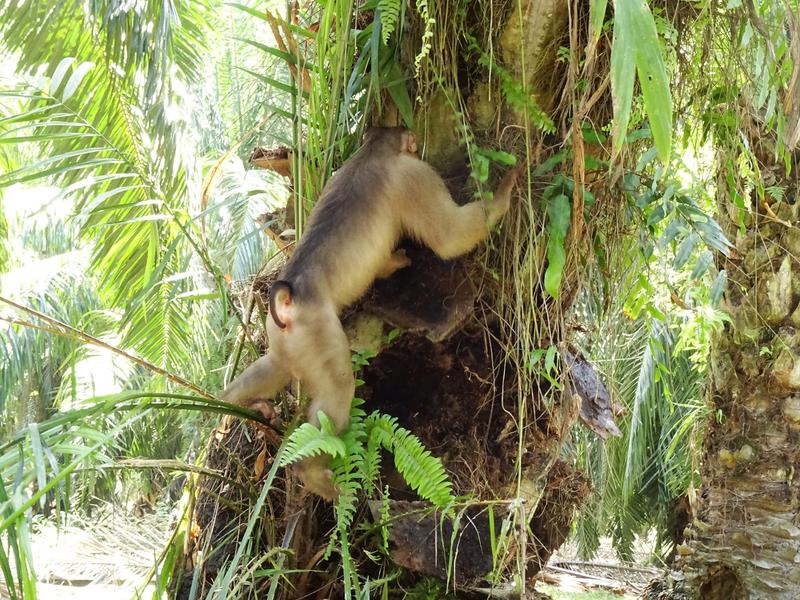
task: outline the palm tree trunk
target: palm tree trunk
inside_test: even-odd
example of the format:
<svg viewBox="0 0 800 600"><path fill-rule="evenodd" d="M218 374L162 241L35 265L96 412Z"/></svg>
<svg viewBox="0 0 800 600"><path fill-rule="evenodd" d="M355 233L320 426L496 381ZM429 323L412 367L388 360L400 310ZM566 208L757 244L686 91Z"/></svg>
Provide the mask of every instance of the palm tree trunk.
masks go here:
<svg viewBox="0 0 800 600"><path fill-rule="evenodd" d="M730 279L724 305L731 319L718 339L711 360L712 379L708 396L713 409L706 433L701 487L696 515L686 544L679 549L689 595L705 599L795 599L800 597L800 495L797 480L800 467L800 311L798 307L800 234L795 226L800 205L784 201L772 207L755 198L752 212L741 217L727 182L729 173L723 168L719 183L722 220L727 219L728 238L735 241L735 253L723 263ZM784 199L797 197L797 175L787 178L785 168L775 160L774 147L765 135L750 136L763 180L784 188ZM791 172L797 173L797 155Z"/></svg>

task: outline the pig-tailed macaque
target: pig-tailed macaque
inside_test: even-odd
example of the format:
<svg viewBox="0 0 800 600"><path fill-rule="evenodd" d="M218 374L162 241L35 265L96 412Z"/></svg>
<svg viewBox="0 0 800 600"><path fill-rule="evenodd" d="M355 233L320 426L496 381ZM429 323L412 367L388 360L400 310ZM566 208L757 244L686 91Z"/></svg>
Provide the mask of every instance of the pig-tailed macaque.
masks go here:
<svg viewBox="0 0 800 600"><path fill-rule="evenodd" d="M269 401L292 380L299 380L311 400L306 417L318 427L318 411L324 411L340 433L347 427L354 390L354 378L348 341L338 317L340 311L363 295L376 278L388 276L411 263L403 251L395 248L403 235L428 245L442 260L457 257L475 247L509 208L511 195L519 170L509 171L490 200L476 201L460 206L454 202L439 174L416 156L416 134L399 127L369 129L360 150L339 169L325 187L309 219L304 235L270 292L270 316L267 320L268 354L251 364L222 394L225 401L258 409L269 418L275 415ZM329 500L337 496L327 455L304 459L298 467L305 488Z"/></svg>

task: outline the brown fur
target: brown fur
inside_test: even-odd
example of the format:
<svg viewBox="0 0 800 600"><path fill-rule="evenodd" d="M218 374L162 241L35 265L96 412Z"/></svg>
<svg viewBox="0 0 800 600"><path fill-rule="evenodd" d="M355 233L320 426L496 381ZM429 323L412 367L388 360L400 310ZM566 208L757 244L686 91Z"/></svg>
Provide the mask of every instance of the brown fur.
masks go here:
<svg viewBox="0 0 800 600"><path fill-rule="evenodd" d="M440 258L449 259L468 252L487 236L489 230L508 209L518 170L507 173L491 200L459 206L453 200L440 176L427 164L416 157L416 136L403 128L375 128L366 133L364 146L330 179L312 213L303 238L282 273L271 302L271 317L267 322L269 353L249 366L225 391L223 400L259 409L267 416L274 415L269 400L293 379L300 380L311 399L307 419L318 426L317 412L322 409L340 432L347 427L354 386L349 344L338 317L340 310L360 297L378 277L386 277L411 262L396 246L404 234L430 247ZM306 488L328 499L337 496L325 456L303 460L299 472Z"/></svg>

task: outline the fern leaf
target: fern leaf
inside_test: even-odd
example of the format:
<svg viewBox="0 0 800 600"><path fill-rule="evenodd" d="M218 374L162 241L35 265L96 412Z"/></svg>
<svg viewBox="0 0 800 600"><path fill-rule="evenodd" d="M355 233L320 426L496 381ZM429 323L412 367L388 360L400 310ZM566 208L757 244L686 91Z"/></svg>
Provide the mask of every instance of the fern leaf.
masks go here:
<svg viewBox="0 0 800 600"><path fill-rule="evenodd" d="M416 74L419 75L422 65L422 61L426 59L430 53L432 47L433 31L433 27L436 23L436 20L430 16L429 11L428 0L417 0L416 7L420 17L425 26L421 41L421 46L419 51L414 60Z"/></svg>
<svg viewBox="0 0 800 600"><path fill-rule="evenodd" d="M397 425L395 418L373 413L367 420L367 428L369 432L369 438L394 454L396 467L408 484L424 499L428 500L438 507L445 507L453 501L452 485L440 460L432 455L411 432Z"/></svg>
<svg viewBox="0 0 800 600"><path fill-rule="evenodd" d="M373 490L378 476L378 472L380 464L380 452L381 445L376 436L369 436L367 442L363 457L364 488L364 492L368 497Z"/></svg>
<svg viewBox="0 0 800 600"><path fill-rule="evenodd" d="M334 474L334 481L339 490L339 495L334 506L336 518L336 534L332 536L325 553L325 557L329 556L338 540L341 551L345 570L348 568L348 534L355 515L358 503L358 493L362 489L364 440L365 434L363 427L356 427L355 432L352 427L344 435L342 439L346 452L332 461L332 467Z"/></svg>
<svg viewBox="0 0 800 600"><path fill-rule="evenodd" d="M391 416L382 414L375 410L366 420L366 428L369 433L369 439L375 439L375 442L388 451L393 451L393 440L395 431L399 428L396 418Z"/></svg>
<svg viewBox="0 0 800 600"><path fill-rule="evenodd" d="M280 462L281 467L303 459L325 453L335 456L345 456L346 450L345 443L337 436L328 433L324 433L309 423L304 423L292 432L286 442L285 451Z"/></svg>
<svg viewBox="0 0 800 600"><path fill-rule="evenodd" d="M380 15L381 30L383 43L387 44L390 36L395 30L399 17L401 5L400 0L379 0L377 7L379 11Z"/></svg>
<svg viewBox="0 0 800 600"><path fill-rule="evenodd" d="M452 485L446 472L440 460L432 455L412 433L399 427L395 434L394 453L396 466L407 482L421 497L440 507L446 506L453 501Z"/></svg>

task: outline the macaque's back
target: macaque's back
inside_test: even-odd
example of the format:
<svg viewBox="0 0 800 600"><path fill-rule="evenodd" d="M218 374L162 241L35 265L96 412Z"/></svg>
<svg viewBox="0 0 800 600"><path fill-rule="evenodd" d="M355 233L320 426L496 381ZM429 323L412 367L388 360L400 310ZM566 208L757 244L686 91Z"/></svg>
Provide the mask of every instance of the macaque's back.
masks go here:
<svg viewBox="0 0 800 600"><path fill-rule="evenodd" d="M397 215L397 208L388 205L392 195L388 190L393 162L361 152L344 166L327 184L311 215L306 229L296 251L285 268L280 278L290 281L299 296L331 298L338 309L354 301L366 291L398 242L400 235L400 221Z"/></svg>

